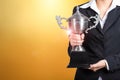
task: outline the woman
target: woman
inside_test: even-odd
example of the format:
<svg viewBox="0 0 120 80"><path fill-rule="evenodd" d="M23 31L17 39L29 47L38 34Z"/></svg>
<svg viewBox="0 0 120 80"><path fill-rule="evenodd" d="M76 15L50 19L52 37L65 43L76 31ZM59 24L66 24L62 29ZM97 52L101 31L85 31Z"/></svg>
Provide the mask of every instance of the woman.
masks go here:
<svg viewBox="0 0 120 80"><path fill-rule="evenodd" d="M78 67L76 72L75 79L76 80L120 80L120 7L119 0L92 0L89 2L79 6L80 7L79 11L83 14L88 17L93 16L95 16L97 13L100 17L100 21L98 25L93 29L87 32L89 33L85 34L87 33L84 33L80 35L72 33L70 34L69 39L70 43L68 48L68 52L70 56L70 58L74 59L76 54L78 58L78 56L75 52L71 52L71 50L72 46L81 45L85 47L86 51L82 53L87 54L91 61L92 60L94 60L90 62L90 67L87 69L80 68ZM94 53L102 57L100 58L97 59L98 56L94 55ZM73 15L76 11L76 8L74 8L73 13ZM71 56L71 54L74 54L74 56ZM78 52L80 53L82 52Z"/></svg>

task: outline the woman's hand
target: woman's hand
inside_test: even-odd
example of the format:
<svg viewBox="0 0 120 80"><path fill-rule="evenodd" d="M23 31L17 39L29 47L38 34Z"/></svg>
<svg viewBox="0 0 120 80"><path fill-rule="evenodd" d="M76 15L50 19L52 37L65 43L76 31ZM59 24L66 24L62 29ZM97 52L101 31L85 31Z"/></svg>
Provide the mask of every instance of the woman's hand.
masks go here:
<svg viewBox="0 0 120 80"><path fill-rule="evenodd" d="M82 44L84 41L84 36L86 35L83 34L79 35L81 34L77 34L71 33L69 36L69 40L71 45L74 46L78 45L82 45Z"/></svg>
<svg viewBox="0 0 120 80"><path fill-rule="evenodd" d="M106 67L106 62L105 64L106 60L101 60L96 63L95 64L91 64L89 69L95 71L96 71L105 67Z"/></svg>

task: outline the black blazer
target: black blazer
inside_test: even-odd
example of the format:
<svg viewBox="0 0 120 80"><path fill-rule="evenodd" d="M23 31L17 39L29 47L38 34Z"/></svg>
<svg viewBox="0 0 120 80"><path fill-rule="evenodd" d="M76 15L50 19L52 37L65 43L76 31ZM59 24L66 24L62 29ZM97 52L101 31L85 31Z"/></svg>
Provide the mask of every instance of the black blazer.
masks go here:
<svg viewBox="0 0 120 80"><path fill-rule="evenodd" d="M106 59L108 63L110 69L109 71L105 68L102 69L97 71L98 72L94 72L90 70L86 69L84 69L77 67L76 75L75 76L75 80L98 80L98 76L100 76L104 79L102 80L120 80L120 6L117 6L117 7L108 13L108 16L105 24L103 29L101 29L100 22L97 26L97 27L89 31L88 30L88 34L85 34L85 40L83 44L86 50L86 52L81 52L85 54L84 55L80 55L80 51L79 53L72 52L71 54L71 46L69 43L68 51L70 58L70 62L71 62L75 60L77 61L75 62L79 62L79 59L85 57L86 55L86 62L91 64L96 62L102 59ZM88 17L93 16L95 16L97 13L94 11L89 7L90 8L83 9L79 8L81 9L79 11L83 14ZM76 6L73 10L73 15L76 11ZM89 25L91 25L94 23L90 22Z"/></svg>

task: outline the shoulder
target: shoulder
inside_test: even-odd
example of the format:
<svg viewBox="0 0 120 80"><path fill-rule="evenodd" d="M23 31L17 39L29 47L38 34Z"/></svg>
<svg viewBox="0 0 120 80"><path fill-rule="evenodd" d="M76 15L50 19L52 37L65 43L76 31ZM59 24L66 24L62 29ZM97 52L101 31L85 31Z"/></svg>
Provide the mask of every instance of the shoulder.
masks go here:
<svg viewBox="0 0 120 80"><path fill-rule="evenodd" d="M120 10L120 6L118 6L115 8Z"/></svg>
<svg viewBox="0 0 120 80"><path fill-rule="evenodd" d="M120 6L116 6L114 9L109 12L110 13L114 12L119 15L118 13L120 13Z"/></svg>

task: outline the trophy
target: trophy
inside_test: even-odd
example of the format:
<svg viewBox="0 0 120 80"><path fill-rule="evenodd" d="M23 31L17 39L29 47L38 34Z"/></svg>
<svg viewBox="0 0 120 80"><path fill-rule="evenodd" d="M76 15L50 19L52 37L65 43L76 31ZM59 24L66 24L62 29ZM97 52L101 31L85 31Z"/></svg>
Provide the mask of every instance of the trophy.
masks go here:
<svg viewBox="0 0 120 80"><path fill-rule="evenodd" d="M77 34L81 34L85 32L86 33L88 33L88 31L94 28L96 28L96 27L99 22L99 16L98 15L94 16L92 16L89 18L84 15L83 14L79 12L79 6L77 6L77 11L69 18L65 18L60 16L56 16L56 19L58 24L60 28L65 30L69 30L73 33ZM85 48L81 45L75 45L77 46L73 46L71 51L80 52L84 52L85 50ZM88 22L92 20L90 19L94 19L96 21L92 22L95 24L93 26L89 26L88 28ZM62 20L66 20L68 23L68 27L66 27L62 26Z"/></svg>

